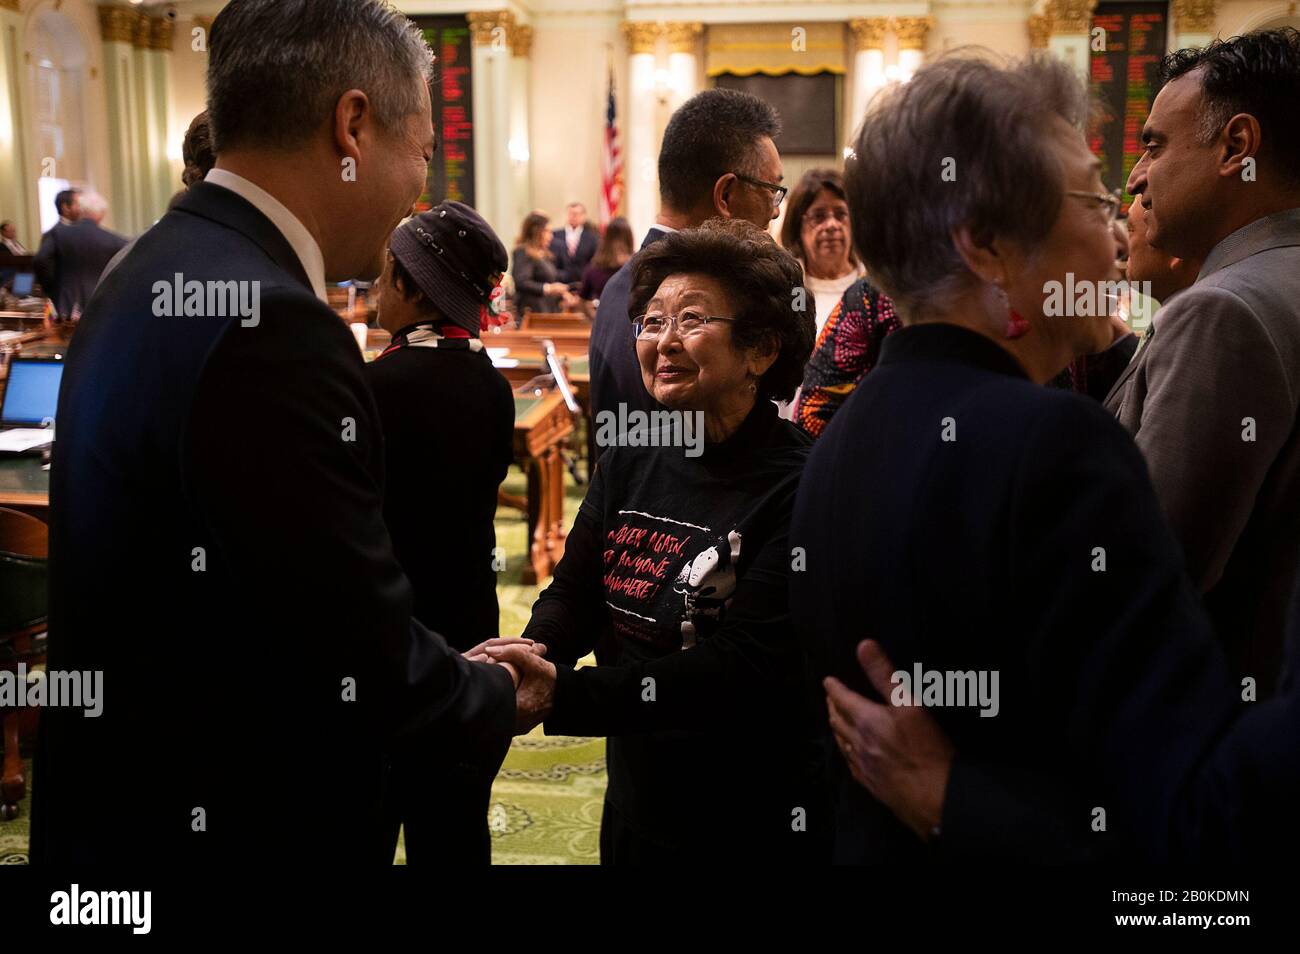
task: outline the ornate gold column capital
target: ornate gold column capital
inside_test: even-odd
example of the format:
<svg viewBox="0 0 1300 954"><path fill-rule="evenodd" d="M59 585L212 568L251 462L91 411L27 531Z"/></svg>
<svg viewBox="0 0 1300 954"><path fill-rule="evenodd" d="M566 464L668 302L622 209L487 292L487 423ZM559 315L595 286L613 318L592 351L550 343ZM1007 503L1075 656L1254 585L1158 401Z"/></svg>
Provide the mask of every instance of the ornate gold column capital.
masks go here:
<svg viewBox="0 0 1300 954"><path fill-rule="evenodd" d="M890 24L889 18L854 18L849 20L848 25L854 37L855 50L883 50L885 34Z"/></svg>
<svg viewBox="0 0 1300 954"><path fill-rule="evenodd" d="M196 15L192 18L193 22L193 26L203 29L206 34L210 34L213 25L214 17L210 16L204 16Z"/></svg>
<svg viewBox="0 0 1300 954"><path fill-rule="evenodd" d="M1052 26L1051 32L1055 35L1066 34L1089 34L1091 26L1091 16L1098 0L1048 0L1045 10L1046 15Z"/></svg>
<svg viewBox="0 0 1300 954"><path fill-rule="evenodd" d="M138 22L143 16L133 9L125 7L101 5L98 9L101 39L106 42L114 42L133 43Z"/></svg>
<svg viewBox="0 0 1300 954"><path fill-rule="evenodd" d="M0 0L0 9L6 9L17 12L19 11L19 0Z"/></svg>
<svg viewBox="0 0 1300 954"><path fill-rule="evenodd" d="M1205 33L1214 33L1216 18L1216 0L1173 0L1172 5L1178 32Z"/></svg>
<svg viewBox="0 0 1300 954"><path fill-rule="evenodd" d="M473 44L477 46L489 45L493 42L495 29L500 28L504 30L504 43L511 43L516 29L514 14L508 10L470 12L466 14L471 31Z"/></svg>
<svg viewBox="0 0 1300 954"><path fill-rule="evenodd" d="M170 52L172 48L175 24L172 20L162 17L149 19L150 31L148 42L148 48L158 51Z"/></svg>
<svg viewBox="0 0 1300 954"><path fill-rule="evenodd" d="M909 17L895 18L893 24L898 40L899 50L924 50L926 33L933 27L934 21L932 17L924 17Z"/></svg>
<svg viewBox="0 0 1300 954"><path fill-rule="evenodd" d="M645 53L654 53L657 41L662 32L662 26L658 23L646 21L623 21L621 28L627 42L629 55L633 55Z"/></svg>
<svg viewBox="0 0 1300 954"><path fill-rule="evenodd" d="M1053 25L1049 17L1041 14L1034 14L1029 17L1027 24L1030 40L1030 48L1041 49L1048 47L1048 39L1053 30Z"/></svg>
<svg viewBox="0 0 1300 954"><path fill-rule="evenodd" d="M534 30L532 26L526 25L519 25L516 29L512 38L512 56L526 58L530 55L532 42L534 37Z"/></svg>
<svg viewBox="0 0 1300 954"><path fill-rule="evenodd" d="M703 24L699 22L670 22L661 25L668 44L669 53L691 53L695 52L698 39L703 33Z"/></svg>

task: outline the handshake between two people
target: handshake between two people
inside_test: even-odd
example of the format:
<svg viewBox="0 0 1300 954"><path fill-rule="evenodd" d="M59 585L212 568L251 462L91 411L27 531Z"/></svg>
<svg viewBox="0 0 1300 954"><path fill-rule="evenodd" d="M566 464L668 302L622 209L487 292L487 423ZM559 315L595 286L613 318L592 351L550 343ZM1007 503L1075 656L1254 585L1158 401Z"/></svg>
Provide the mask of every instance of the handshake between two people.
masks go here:
<svg viewBox="0 0 1300 954"><path fill-rule="evenodd" d="M517 638L495 638L484 641L463 654L470 662L504 667L509 673L515 686L516 696L516 734L524 734L546 719L553 705L556 676L556 666L545 659L546 645L521 637Z"/></svg>

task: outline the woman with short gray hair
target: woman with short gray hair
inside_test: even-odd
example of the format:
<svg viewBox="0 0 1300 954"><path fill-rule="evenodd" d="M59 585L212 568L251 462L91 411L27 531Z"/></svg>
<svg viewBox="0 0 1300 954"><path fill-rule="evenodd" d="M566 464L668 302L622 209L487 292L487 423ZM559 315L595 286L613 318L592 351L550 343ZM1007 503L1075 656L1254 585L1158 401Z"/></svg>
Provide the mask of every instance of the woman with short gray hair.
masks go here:
<svg viewBox="0 0 1300 954"><path fill-rule="evenodd" d="M816 444L801 482L789 539L813 572L791 574L792 611L827 680L830 726L836 739L836 861L904 863L933 856L922 843L938 842L941 853L1036 860L1125 850L1125 834L1146 819L1113 813L1106 832L1094 827L1103 776L1124 766L1112 755L1121 711L1131 716L1146 702L1134 686L1142 673L1178 666L1213 649L1175 543L1157 504L1143 461L1128 434L1093 400L1043 385L1077 356L1104 348L1111 334L1103 286L1117 277L1111 226L1116 209L1080 130L1089 110L1083 87L1065 64L1046 58L1008 65L960 54L927 66L876 104L861 126L845 176L855 240L869 272L896 304L904 326L884 340L880 359ZM854 718L867 701L863 664L895 705L924 704L960 752L926 760L940 767L917 787L947 798L917 799L899 821L866 788L877 751L855 741ZM982 827L979 822L1008 795L971 765L1015 765L1016 802L1029 805L1016 826ZM1161 741L1149 758L1183 759ZM889 657L858 646L870 636ZM1040 780L1027 788L1019 772Z"/></svg>

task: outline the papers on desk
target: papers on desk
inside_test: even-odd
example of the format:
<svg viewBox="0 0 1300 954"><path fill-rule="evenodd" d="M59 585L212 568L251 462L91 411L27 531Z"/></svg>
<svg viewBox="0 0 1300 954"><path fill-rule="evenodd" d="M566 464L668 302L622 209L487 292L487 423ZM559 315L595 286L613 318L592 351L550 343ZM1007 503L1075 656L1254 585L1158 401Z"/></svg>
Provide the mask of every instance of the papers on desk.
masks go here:
<svg viewBox="0 0 1300 954"><path fill-rule="evenodd" d="M518 367L520 363L519 359L508 357L510 350L509 348L497 348L487 347L485 349L491 359L493 366L497 368L508 369Z"/></svg>
<svg viewBox="0 0 1300 954"><path fill-rule="evenodd" d="M52 443L53 437L53 431L47 428L16 428L5 431L0 431L0 453L19 454L28 452Z"/></svg>

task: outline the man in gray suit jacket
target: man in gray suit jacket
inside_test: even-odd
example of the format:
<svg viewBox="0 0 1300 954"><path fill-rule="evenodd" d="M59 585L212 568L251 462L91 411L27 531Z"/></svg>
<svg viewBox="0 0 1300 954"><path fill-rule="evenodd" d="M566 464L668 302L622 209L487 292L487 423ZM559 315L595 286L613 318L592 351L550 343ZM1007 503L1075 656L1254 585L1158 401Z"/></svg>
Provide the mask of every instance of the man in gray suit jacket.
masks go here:
<svg viewBox="0 0 1300 954"><path fill-rule="evenodd" d="M1132 434L1145 457L1164 510L1182 544L1189 573L1203 595L1236 673L1255 679L1261 697L1272 691L1281 665L1284 622L1300 564L1300 138L1289 111L1300 98L1300 33L1290 29L1261 32L1170 55L1162 66L1165 82L1143 131L1144 154L1129 179L1129 190L1144 207L1148 242L1168 254L1204 261L1196 283L1163 306L1138 354L1108 395L1106 405Z"/></svg>

